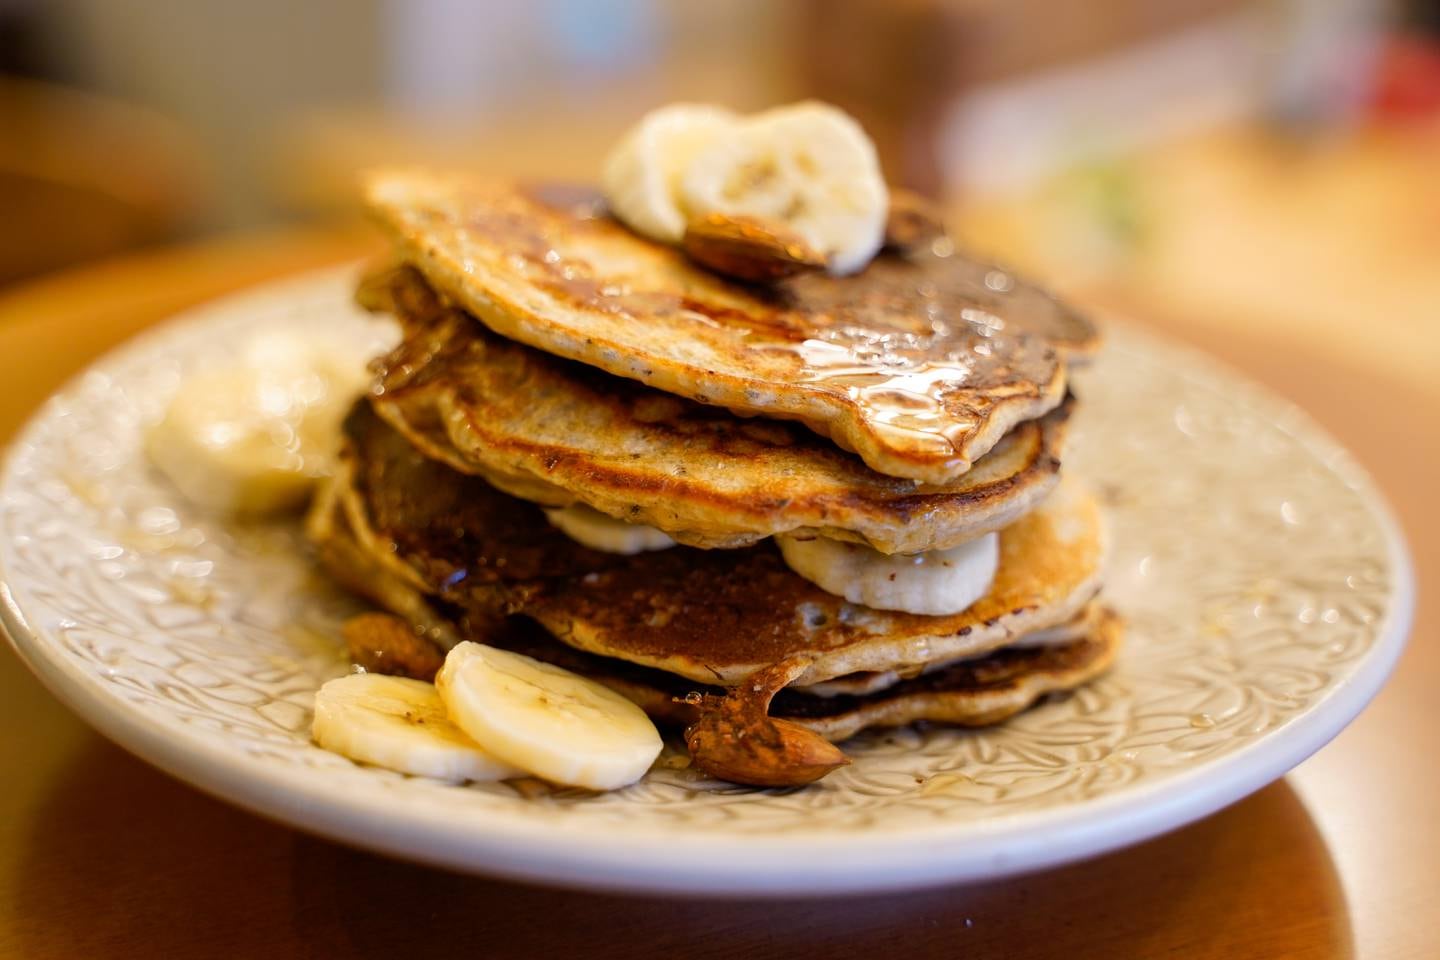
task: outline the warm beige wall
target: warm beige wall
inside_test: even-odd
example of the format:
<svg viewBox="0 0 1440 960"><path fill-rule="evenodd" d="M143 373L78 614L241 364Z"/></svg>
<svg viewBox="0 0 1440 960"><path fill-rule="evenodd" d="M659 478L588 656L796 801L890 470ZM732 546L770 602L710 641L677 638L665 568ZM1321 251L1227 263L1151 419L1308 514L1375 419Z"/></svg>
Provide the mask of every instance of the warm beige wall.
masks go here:
<svg viewBox="0 0 1440 960"><path fill-rule="evenodd" d="M82 84L125 99L152 105L190 129L205 150L213 181L207 220L223 223L251 221L266 216L261 180L267 142L278 120L294 108L371 99L379 93L381 81L381 46L376 12L377 0L53 0L45 7L58 57L69 75Z"/></svg>
<svg viewBox="0 0 1440 960"><path fill-rule="evenodd" d="M374 142L383 149L352 151L366 160L384 152L386 139L429 141L437 151L457 139L484 144L497 131L514 131L522 120L532 132L539 126L577 127L584 150L621 128L645 108L676 98L719 99L747 109L791 96L792 5L768 0L54 0L44 8L61 68L78 82L119 98L158 107L196 135L209 157L214 193L205 219L214 226L265 220L284 208L294 193L285 169L297 138L327 150L342 146L328 131L340 123L353 143ZM607 63L604 56L586 58L584 31L623 31L604 17L623 11L632 27L632 42ZM349 192L350 157L319 164L346 182L334 191ZM538 130L547 143L565 143L564 129Z"/></svg>

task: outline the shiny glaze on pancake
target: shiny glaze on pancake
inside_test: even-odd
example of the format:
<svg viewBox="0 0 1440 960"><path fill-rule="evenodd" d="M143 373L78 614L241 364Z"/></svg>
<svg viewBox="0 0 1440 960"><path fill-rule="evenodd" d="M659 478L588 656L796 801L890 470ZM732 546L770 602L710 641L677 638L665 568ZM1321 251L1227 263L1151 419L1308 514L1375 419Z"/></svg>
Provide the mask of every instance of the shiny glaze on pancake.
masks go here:
<svg viewBox="0 0 1440 960"><path fill-rule="evenodd" d="M623 520L655 526L683 543L704 547L740 547L781 532L808 534L865 542L886 553L949 548L1005 525L1036 505L1059 482L1059 452L1074 404L1068 401L1041 419L1020 424L960 479L936 488L877 473L798 424L738 417L720 408L698 404L499 338L460 310L444 307L414 270L404 267L371 278L362 291L362 303L399 314L407 332L403 343L375 363L379 373L373 399L376 411L428 454L519 497L555 506L579 501Z"/></svg>
<svg viewBox="0 0 1440 960"><path fill-rule="evenodd" d="M637 236L608 217L591 199L412 172L388 172L371 177L365 193L370 210L395 240L401 256L418 267L433 285L503 336L691 399L749 414L797 420L854 452L877 472L939 484L958 478L1015 424L1042 415L1062 401L1065 383L1064 352L1092 350L1097 336L1091 323L1031 286L994 267L967 259L947 248L908 257L885 253L855 276L803 275L764 288L734 283L693 265L676 250Z"/></svg>
<svg viewBox="0 0 1440 960"><path fill-rule="evenodd" d="M1102 547L1095 502L1064 485L1040 507L1000 533L1000 565L990 593L960 615L931 617L874 610L833 597L788 570L771 544L725 551L687 548L623 557L586 550L548 526L539 509L425 457L362 405L347 421L350 498L358 503L350 516L355 527L370 527L371 548L402 561L436 600L469 611L480 621L501 612L529 614L567 644L596 653L649 665L703 682L735 684L759 668L797 654L815 658L798 683L812 683L855 672L898 669L983 653L1030 631L1061 623L1076 615L1097 590Z"/></svg>

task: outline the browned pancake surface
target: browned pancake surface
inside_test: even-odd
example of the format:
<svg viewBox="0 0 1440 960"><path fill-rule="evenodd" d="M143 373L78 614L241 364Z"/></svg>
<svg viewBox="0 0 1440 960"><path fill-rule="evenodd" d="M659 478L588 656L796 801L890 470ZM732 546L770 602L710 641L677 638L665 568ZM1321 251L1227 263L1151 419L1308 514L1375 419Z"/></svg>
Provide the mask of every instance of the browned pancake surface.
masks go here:
<svg viewBox="0 0 1440 960"><path fill-rule="evenodd" d="M948 548L1005 525L1038 503L1058 482L1060 449L1074 402L1018 426L961 478L937 488L883 475L797 424L738 417L720 408L695 403L499 338L459 310L445 308L413 270L401 267L367 286L367 301L401 315L407 332L403 342L380 361L375 408L413 443L456 468L481 475L506 492L553 506L581 501L609 515L661 529L682 543L705 547L739 547L778 533L814 534L865 542L887 553Z"/></svg>
<svg viewBox="0 0 1440 960"><path fill-rule="evenodd" d="M1005 647L861 694L817 695L811 688L791 687L781 691L772 703L771 715L795 721L835 742L874 726L898 726L922 720L978 727L1000 722L1048 694L1075 688L1109 668L1121 642L1122 624L1112 612L1101 609L1086 620L1085 631L1059 644ZM337 524L313 523L325 565L343 582L401 616L444 645L467 638L518 652L597 680L637 703L659 722L686 725L698 718L697 709L686 697L692 693L718 694L722 689L639 664L582 651L561 643L536 623L523 617L497 618L478 625L459 610L430 603L377 565L374 557L360 550L340 517Z"/></svg>
<svg viewBox="0 0 1440 960"><path fill-rule="evenodd" d="M1004 272L957 255L881 256L858 275L842 278L812 273L763 288L732 283L691 264L679 252L635 235L604 215L593 199L410 172L388 172L371 177L367 203L401 250L435 286L504 337L699 401L749 413L800 421L860 455L874 470L938 484L960 477L1015 424L1041 415L1061 402L1066 377L1061 352L1091 350L1097 337L1091 324L1045 294Z"/></svg>
<svg viewBox="0 0 1440 960"><path fill-rule="evenodd" d="M923 721L975 727L994 725L1030 707L1044 696L1077 688L1111 668L1123 640L1124 622L1112 611L1101 608L1086 635L1056 646L1004 648L953 664L866 695L818 696L793 686L778 693L769 714L801 724L832 741L841 741L872 727L895 727ZM669 674L563 649L517 624L500 642L516 644L523 652L592 677L633 700L659 721L687 725L699 717L697 708L682 697L683 684Z"/></svg>
<svg viewBox="0 0 1440 960"><path fill-rule="evenodd" d="M762 666L801 654L815 660L797 682L810 683L858 672L888 670L970 655L1000 646L1024 632L1058 623L1074 615L1097 591L1100 553L1098 520L1093 503L1061 494L1000 532L1000 562L989 592L958 615L931 616L870 609L827 593L791 571L770 543L739 551L672 551L643 555L579 579L564 581L525 609L568 644L602 654L645 663L698 680L735 684Z"/></svg>
<svg viewBox="0 0 1440 960"><path fill-rule="evenodd" d="M815 659L799 682L810 683L860 671L884 671L972 655L1003 645L1018 635L1069 620L1090 600L1098 586L1101 547L1098 514L1092 500L1064 487L1037 509L1000 533L1000 566L990 592L962 614L934 617L874 610L832 596L788 570L771 544L726 551L685 548L624 558L585 549L549 527L539 509L418 454L404 439L363 406L347 421L353 525L372 541L370 549L417 572L420 585L440 601L485 616L498 612L526 612L571 646L644 664L704 682L735 684L758 668L798 654Z"/></svg>

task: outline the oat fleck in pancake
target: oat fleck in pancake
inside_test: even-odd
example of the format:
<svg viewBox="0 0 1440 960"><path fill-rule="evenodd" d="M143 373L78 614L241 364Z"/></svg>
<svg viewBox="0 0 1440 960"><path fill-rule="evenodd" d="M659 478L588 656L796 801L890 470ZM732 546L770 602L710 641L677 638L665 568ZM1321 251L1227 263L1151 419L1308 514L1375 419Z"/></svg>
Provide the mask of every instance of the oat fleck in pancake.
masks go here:
<svg viewBox="0 0 1440 960"><path fill-rule="evenodd" d="M1064 353L1093 349L1097 336L1092 324L1045 294L1005 273L942 249L906 257L885 253L855 276L802 275L762 288L729 282L692 264L676 250L639 237L606 216L593 199L409 172L388 172L370 178L366 202L401 251L435 287L504 337L685 397L742 412L800 421L857 454L878 472L937 484L960 477L1015 424L1041 416L1061 402L1065 388Z"/></svg>
<svg viewBox="0 0 1440 960"><path fill-rule="evenodd" d="M759 668L799 654L815 659L796 683L809 684L856 672L896 670L987 652L1029 632L1073 619L1098 590L1102 539L1096 505L1088 496L1064 485L1042 505L1001 532L999 568L989 594L961 614L933 617L874 610L836 598L790 572L770 543L738 550L699 550L683 547L660 553L623 557L587 551L548 526L540 510L421 455L362 404L347 422L350 470L339 496L350 504L345 516L359 539L409 572L408 579L440 602L480 619L516 611L532 616L571 647L655 667L701 682L734 685Z"/></svg>
<svg viewBox="0 0 1440 960"><path fill-rule="evenodd" d="M945 549L1004 526L1039 503L1058 483L1060 450L1073 404L1070 400L1040 419L1019 424L966 474L937 488L880 474L800 425L746 418L680 398L499 338L461 311L444 307L414 270L402 267L368 283L366 303L398 313L406 327L405 341L381 360L374 406L383 417L426 453L524 499L557 506L579 501L623 520L652 526L693 547L737 547L786 531L860 541L888 553Z"/></svg>

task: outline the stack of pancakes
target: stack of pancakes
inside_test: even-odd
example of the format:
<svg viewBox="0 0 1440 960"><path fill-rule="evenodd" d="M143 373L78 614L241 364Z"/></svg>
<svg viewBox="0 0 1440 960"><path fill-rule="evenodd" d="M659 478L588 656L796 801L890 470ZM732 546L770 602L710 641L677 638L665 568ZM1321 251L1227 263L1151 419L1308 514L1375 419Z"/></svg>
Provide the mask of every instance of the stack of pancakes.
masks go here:
<svg viewBox="0 0 1440 960"><path fill-rule="evenodd" d="M925 720L968 725L994 724L1049 693L1076 687L1110 665L1122 632L1115 616L1097 605L1102 555L1101 512L1075 481L1060 482L1060 457L1076 402L1067 389L1068 366L1096 349L1096 331L1084 318L1005 272L963 258L944 237L918 249L888 250L853 277L808 273L761 286L732 282L619 225L592 196L573 190L514 188L398 171L371 179L369 208L394 240L398 263L365 278L360 301L399 318L404 340L376 363L373 389L347 419L343 467L315 501L308 528L331 574L408 623L443 650L465 639L506 647L590 676L632 698L660 721L693 722L708 694L737 689L758 670L786 662L789 683L769 711L835 742L866 728ZM938 616L873 609L825 591L788 569L771 537L833 538L894 555L948 549L998 530L999 564L988 592L963 612ZM545 511L577 505L663 532L676 546L626 555L585 548L552 525Z"/></svg>

